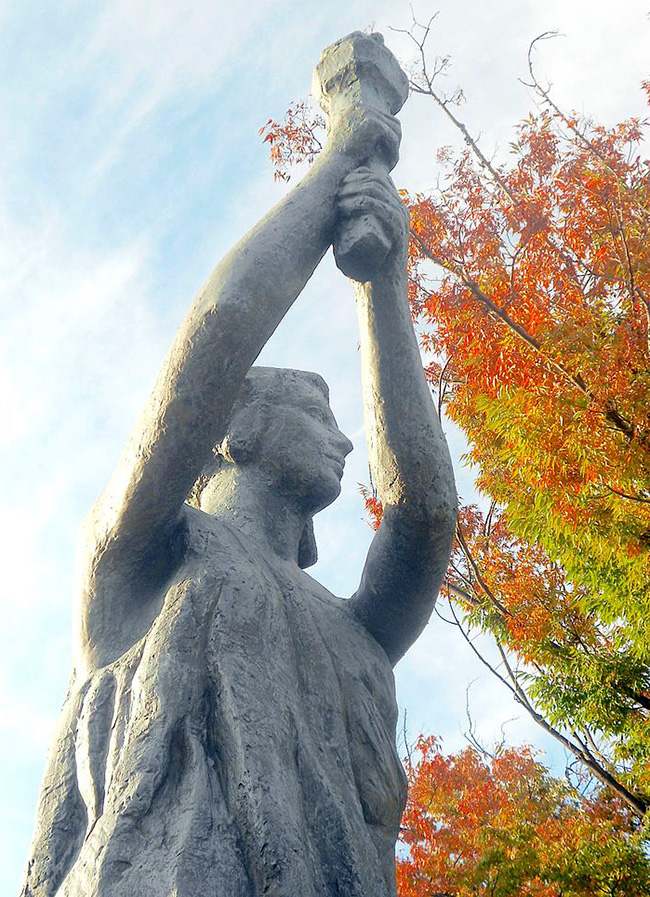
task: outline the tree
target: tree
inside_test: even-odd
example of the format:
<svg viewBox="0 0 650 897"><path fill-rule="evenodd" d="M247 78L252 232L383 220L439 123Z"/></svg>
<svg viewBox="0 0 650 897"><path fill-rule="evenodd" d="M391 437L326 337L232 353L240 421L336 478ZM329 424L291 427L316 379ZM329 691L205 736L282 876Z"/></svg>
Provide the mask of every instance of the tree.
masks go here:
<svg viewBox="0 0 650 897"><path fill-rule="evenodd" d="M419 738L415 756L408 759L409 797L402 823L402 850L397 862L398 892L401 897L562 897L641 897L650 893L650 865L633 815L622 801L603 788L590 795L580 794L549 774L529 747L499 749L491 756L470 747L456 754L445 755L435 737Z"/></svg>
<svg viewBox="0 0 650 897"><path fill-rule="evenodd" d="M607 127L562 111L536 77L529 54L530 83L541 107L518 126L509 157L501 163L490 162L454 111L459 94L447 99L436 90L435 79L448 60L428 64L425 47L431 23L411 31L421 62L411 82L412 93L432 100L461 132L467 148L456 157L446 148L438 153L441 186L403 197L411 212L410 299L428 361L426 371L441 408L465 432L487 507L463 507L447 583L455 622L467 637L477 627L495 638L500 661L488 664L530 714L639 815L645 814L650 798L650 422L648 397L650 381L650 162L639 153L646 123L636 119ZM303 153L291 130L302 128L290 109L285 123L266 131L271 146L285 145L285 166ZM370 489L364 498L376 525L381 520L381 509Z"/></svg>
<svg viewBox="0 0 650 897"><path fill-rule="evenodd" d="M448 181L437 193L410 197L414 238L410 258L413 308L423 324L424 344L444 362L431 368L431 379L444 400L446 413L463 429L471 445L470 457L479 467L478 486L492 501L487 515L468 507L463 513L448 584L464 605L465 620L494 634L502 657L504 677L519 700L639 813L646 811L650 789L649 699L650 495L649 391L650 199L649 163L637 153L644 125L637 119L608 128L563 114L539 83L530 64L531 82L544 107L519 126L508 165L492 166L461 124L469 148L447 167ZM423 56L426 30L419 42L423 67L413 90L430 97L457 122L446 101L436 93ZM428 277L431 261L443 272L433 289Z"/></svg>

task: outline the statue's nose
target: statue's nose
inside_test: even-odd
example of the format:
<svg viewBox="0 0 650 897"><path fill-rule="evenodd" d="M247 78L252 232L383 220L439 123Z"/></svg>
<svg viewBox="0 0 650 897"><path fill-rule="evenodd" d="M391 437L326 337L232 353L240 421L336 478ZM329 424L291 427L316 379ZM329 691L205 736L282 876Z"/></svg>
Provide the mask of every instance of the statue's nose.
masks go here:
<svg viewBox="0 0 650 897"><path fill-rule="evenodd" d="M349 438L343 433L339 431L340 444L341 450L346 457L354 448L353 444Z"/></svg>

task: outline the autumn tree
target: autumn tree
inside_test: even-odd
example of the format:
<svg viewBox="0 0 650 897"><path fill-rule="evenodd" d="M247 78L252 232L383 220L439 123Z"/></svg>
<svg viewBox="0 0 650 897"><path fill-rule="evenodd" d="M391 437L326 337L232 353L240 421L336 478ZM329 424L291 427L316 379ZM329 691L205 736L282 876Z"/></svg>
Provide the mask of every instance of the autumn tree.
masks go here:
<svg viewBox="0 0 650 897"><path fill-rule="evenodd" d="M645 897L650 891L650 864L634 817L625 803L604 788L586 795L569 788L566 783L551 776L529 748L497 748L492 756L471 747L458 753L446 756L435 738L421 738L407 762L410 795L402 822L401 843L397 863L398 892L401 897L564 897Z"/></svg>
<svg viewBox="0 0 650 897"><path fill-rule="evenodd" d="M518 126L508 162L492 165L436 90L424 56L425 31L419 42L422 65L413 90L432 99L462 128L468 149L446 165L446 180L437 192L410 197L413 237L410 259L413 308L423 326L423 344L440 362L430 368L432 382L444 401L446 413L465 431L478 472L478 487L490 500L489 512L464 508L448 582L467 623L493 633L501 655L501 675L523 705L639 813L646 811L650 789L649 674L650 419L649 415L650 205L649 162L638 153L644 125L636 119L608 128L562 113L530 69L531 82L543 108Z"/></svg>
<svg viewBox="0 0 650 897"><path fill-rule="evenodd" d="M447 61L428 63L426 49L431 23L411 31L420 61L410 83L414 96L430 100L461 132L466 148L457 155L443 148L438 154L438 170L425 173L426 182L440 185L403 197L411 212L410 299L427 361L426 371L440 407L465 433L485 505L463 507L447 583L454 621L471 643L471 630L489 632L496 642L498 662L481 657L527 711L640 817L650 801L650 359L650 162L640 153L646 122L634 119L607 127L561 110L537 78L529 55L530 86L538 102L537 111L516 127L509 155L496 163L487 158L456 113L455 98L440 95L435 80ZM271 148L285 146L284 168L305 153L295 132L301 133L313 153L317 124L301 109L302 123L292 115L264 131ZM377 525L382 512L370 490L365 499Z"/></svg>

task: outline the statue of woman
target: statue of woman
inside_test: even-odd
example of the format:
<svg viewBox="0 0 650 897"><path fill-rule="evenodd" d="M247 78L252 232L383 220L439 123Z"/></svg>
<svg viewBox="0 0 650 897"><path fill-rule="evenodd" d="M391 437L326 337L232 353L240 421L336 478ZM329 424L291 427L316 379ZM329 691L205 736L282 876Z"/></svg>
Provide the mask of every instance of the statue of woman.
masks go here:
<svg viewBox="0 0 650 897"><path fill-rule="evenodd" d="M42 789L36 832L22 897L384 897L395 894L394 849L405 799L405 778L395 747L396 708L392 668L421 632L429 617L449 559L457 510L449 452L425 381L405 291L408 217L390 178L364 167L369 147L380 144L392 167L397 159L400 130L392 116L360 110L333 126L328 145L303 181L226 255L194 302L161 369L157 384L110 483L85 521L75 668ZM390 238L391 252L356 288L367 434L373 479L385 512L369 551L359 588L348 601L335 597L303 571L316 559L311 518L337 497L350 440L337 428L323 380L314 373L251 367L261 350L300 293L342 226L361 215L372 216Z"/></svg>

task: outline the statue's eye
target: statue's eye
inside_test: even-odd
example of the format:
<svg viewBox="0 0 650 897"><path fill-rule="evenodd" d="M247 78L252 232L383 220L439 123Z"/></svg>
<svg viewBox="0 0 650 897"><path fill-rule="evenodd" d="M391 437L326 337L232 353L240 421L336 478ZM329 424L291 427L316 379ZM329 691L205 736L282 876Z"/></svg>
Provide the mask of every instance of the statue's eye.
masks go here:
<svg viewBox="0 0 650 897"><path fill-rule="evenodd" d="M328 423L330 418L327 411L320 407L316 406L313 406L307 409L308 414L315 419L323 423Z"/></svg>

